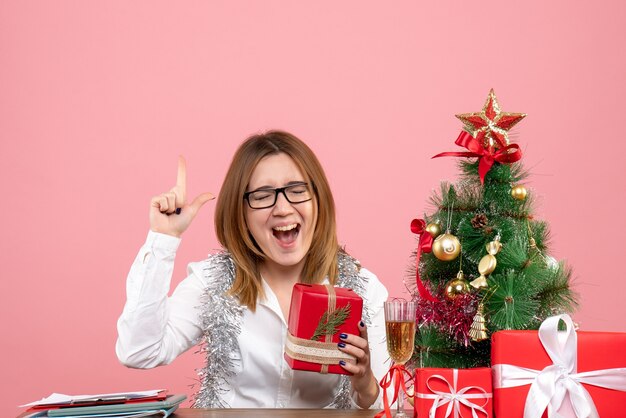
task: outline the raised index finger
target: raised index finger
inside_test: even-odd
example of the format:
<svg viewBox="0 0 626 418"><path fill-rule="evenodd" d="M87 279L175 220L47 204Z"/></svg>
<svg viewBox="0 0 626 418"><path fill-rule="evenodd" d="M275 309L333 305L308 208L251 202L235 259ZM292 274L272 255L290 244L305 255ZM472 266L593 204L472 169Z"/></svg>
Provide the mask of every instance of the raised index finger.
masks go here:
<svg viewBox="0 0 626 418"><path fill-rule="evenodd" d="M177 176L176 187L181 195L182 202L186 202L186 162L184 157L181 154L178 158L178 169Z"/></svg>

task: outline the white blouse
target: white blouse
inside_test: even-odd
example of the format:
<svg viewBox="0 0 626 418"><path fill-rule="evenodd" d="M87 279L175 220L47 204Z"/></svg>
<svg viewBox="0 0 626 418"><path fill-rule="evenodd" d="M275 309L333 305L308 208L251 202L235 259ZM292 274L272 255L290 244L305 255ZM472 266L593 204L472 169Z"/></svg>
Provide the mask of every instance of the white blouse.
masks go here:
<svg viewBox="0 0 626 418"><path fill-rule="evenodd" d="M202 332L199 316L202 295L207 285L202 269L203 263L191 263L188 267L188 277L181 282L170 297L168 296L176 251L180 243L179 238L150 231L132 266L127 279L127 301L118 322L117 356L124 365L135 368L149 368L171 363L177 356L201 341ZM234 353L236 372L221 398L229 406L237 408L320 408L330 405L338 390L339 375L291 370L284 360L283 355L287 331L287 324L276 297L264 280L263 286L266 297L258 301L256 313L244 308L239 338L239 353ZM368 305L371 321L368 331L372 371L379 382L390 365L386 348L383 302L387 300L388 292L375 275L362 268L360 274L368 279L365 300ZM381 395L371 408L381 408Z"/></svg>

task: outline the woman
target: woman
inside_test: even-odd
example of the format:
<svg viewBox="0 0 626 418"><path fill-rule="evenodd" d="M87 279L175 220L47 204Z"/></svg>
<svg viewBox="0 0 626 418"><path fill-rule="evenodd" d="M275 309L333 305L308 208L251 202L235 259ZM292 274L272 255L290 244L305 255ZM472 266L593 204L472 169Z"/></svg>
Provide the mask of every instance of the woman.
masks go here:
<svg viewBox="0 0 626 418"><path fill-rule="evenodd" d="M377 381L384 375L386 354L383 306L388 292L373 274L359 266L358 262L341 250L337 242L334 203L327 179L316 156L301 140L286 132L272 131L248 138L236 152L227 174L217 202L215 224L217 236L225 251L188 266L188 276L167 298L175 254L181 237L203 204L214 197L208 193L201 194L190 205L186 200L186 170L184 160L180 157L177 184L171 191L152 198L150 212L150 231L146 242L135 259L127 280L127 302L118 323L117 356L128 367L148 368L170 363L180 354L202 340L207 365L200 372L202 387L196 395L194 407L341 408L378 407L379 391ZM354 289L364 300L363 320L359 325L360 335L344 335L338 349L356 357L356 364L341 364L352 376L344 376L291 370L282 358L292 287L298 282L331 284Z"/></svg>

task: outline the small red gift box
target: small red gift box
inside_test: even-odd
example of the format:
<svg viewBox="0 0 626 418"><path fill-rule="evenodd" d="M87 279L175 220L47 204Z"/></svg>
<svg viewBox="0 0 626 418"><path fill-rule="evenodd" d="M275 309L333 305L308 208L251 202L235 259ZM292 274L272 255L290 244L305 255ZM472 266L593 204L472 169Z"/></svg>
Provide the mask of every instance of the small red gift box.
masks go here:
<svg viewBox="0 0 626 418"><path fill-rule="evenodd" d="M499 331L492 335L492 366L494 374L494 409L496 417L523 417L528 397L528 407L535 417L547 417L557 411L562 417L575 417L574 401L579 411L586 411L583 416L594 417L594 408L601 418L622 417L626 415L626 333L596 332L575 332L570 318L566 314L546 319L539 331ZM560 318L567 324L567 331L557 331ZM541 380L536 378L541 374Z"/></svg>
<svg viewBox="0 0 626 418"><path fill-rule="evenodd" d="M303 370L323 373L350 374L338 364L340 360L355 363L354 357L340 351L337 345L340 341L339 334L343 333L359 335L358 323L361 319L363 301L353 290L344 288L336 288L329 285L318 285L296 284L293 290L289 315L287 341L286 341L284 357L290 367L295 370Z"/></svg>
<svg viewBox="0 0 626 418"><path fill-rule="evenodd" d="M418 417L468 417L477 416L483 418L492 418L492 379L491 368L483 368L460 369L440 368L421 368L416 370L414 404Z"/></svg>

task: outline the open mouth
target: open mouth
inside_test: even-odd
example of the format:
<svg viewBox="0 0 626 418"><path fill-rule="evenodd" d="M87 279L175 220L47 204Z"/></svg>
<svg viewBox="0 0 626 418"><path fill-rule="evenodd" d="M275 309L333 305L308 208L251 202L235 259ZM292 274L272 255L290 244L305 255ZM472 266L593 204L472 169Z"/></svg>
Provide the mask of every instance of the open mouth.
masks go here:
<svg viewBox="0 0 626 418"><path fill-rule="evenodd" d="M301 227L300 224L294 223L293 224L281 226L274 227L272 230L273 234L281 243L285 244L289 244L293 243L296 239L299 233Z"/></svg>

